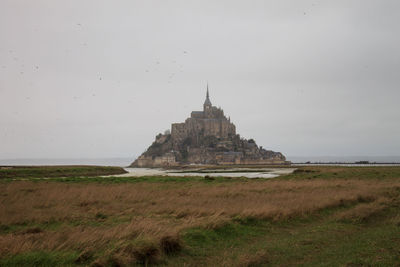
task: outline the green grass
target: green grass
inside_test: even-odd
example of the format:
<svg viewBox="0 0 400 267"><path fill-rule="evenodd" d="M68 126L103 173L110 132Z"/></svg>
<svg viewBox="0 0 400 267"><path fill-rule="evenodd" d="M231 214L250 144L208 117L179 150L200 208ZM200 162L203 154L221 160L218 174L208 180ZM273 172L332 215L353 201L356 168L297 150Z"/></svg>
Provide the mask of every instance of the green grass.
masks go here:
<svg viewBox="0 0 400 267"><path fill-rule="evenodd" d="M207 266L211 265L220 266L241 265L245 266L252 262L256 262L255 266L396 266L400 261L400 226L390 222L391 218L400 212L399 207L395 207L381 218L367 224L358 224L339 222L330 217L337 209L325 209L319 214L308 217L276 222L265 220L258 220L250 218L239 219L215 229L196 228L187 230L184 235L184 241L187 246L184 254L177 258L169 258L168 265L174 266L181 266L193 264L197 266ZM250 260L243 260L242 255L248 255Z"/></svg>
<svg viewBox="0 0 400 267"><path fill-rule="evenodd" d="M64 222L54 221L50 221L46 223L36 223L28 222L16 224L4 225L5 224L0 225L0 234L15 233L19 233L23 231L28 229L37 228L43 230L56 230L66 224Z"/></svg>
<svg viewBox="0 0 400 267"><path fill-rule="evenodd" d="M192 266L228 266L247 265L249 260L243 260L242 255L249 255L250 261L256 262L256 266L373 266L396 266L400 260L400 239L399 235L400 227L385 220L371 225L342 223L331 220L327 217L313 218L309 221L295 220L283 222L273 222L248 219L236 220L214 229L196 228L187 230L183 235L185 248L179 255L164 258L160 265L181 266L187 265ZM22 254L0 260L0 266L77 266L78 252L63 253L59 252L45 252L41 251ZM259 260L256 255L267 255Z"/></svg>
<svg viewBox="0 0 400 267"><path fill-rule="evenodd" d="M5 178L0 181L5 182L12 182L16 180L26 180L40 182L46 181L47 182L79 183L91 183L108 184L131 183L158 183L162 184L167 183L186 183L190 184L195 183L216 184L236 182L249 182L249 178L239 177L216 177L212 179L205 179L204 177L196 176L186 176L182 177L166 176L155 176L133 177L116 177L118 176L102 177L73 176L71 177L28 177L20 179L16 178ZM255 180L262 181L262 179L252 179Z"/></svg>
<svg viewBox="0 0 400 267"><path fill-rule="evenodd" d="M400 177L400 167L396 166L388 166L366 167L362 167L324 166L309 166L305 167L299 167L294 173L276 178L274 179L290 179L288 180L316 179L376 179L380 180L391 179Z"/></svg>
<svg viewBox="0 0 400 267"><path fill-rule="evenodd" d="M263 172L268 172L271 170L263 169L244 169L238 170L226 169L228 170L220 169L214 169L216 170L210 169L201 169L199 170L192 170L176 171L179 173L244 173Z"/></svg>
<svg viewBox="0 0 400 267"><path fill-rule="evenodd" d="M188 177L157 176L135 177L98 177L104 175L109 175L126 173L126 171L119 167L83 166L51 166L47 167L15 167L11 169L0 169L0 181L7 182L18 180L43 181L41 180L49 181L73 183L143 183L190 183L197 182L213 184L218 183L240 182L265 182L267 179L251 179L251 181L247 178L241 177L229 178L231 177L218 177L208 180L200 176L196 177L186 176ZM273 180L337 179L376 179L380 180L389 179L400 177L400 167L353 167L331 166L307 166L305 167L300 167L292 174L281 176ZM205 173L210 172L207 170L202 170L198 173ZM220 170L216 172L227 172Z"/></svg>
<svg viewBox="0 0 400 267"><path fill-rule="evenodd" d="M119 167L90 166L25 166L14 166L12 167L0 167L0 179L9 179L32 178L64 177L92 176L111 175L122 174L127 172L123 168Z"/></svg>
<svg viewBox="0 0 400 267"><path fill-rule="evenodd" d="M79 253L75 252L53 252L38 251L34 252L25 253L5 258L0 260L0 266L14 267L29 266L53 267L56 266L76 266L81 264L75 262L79 255Z"/></svg>

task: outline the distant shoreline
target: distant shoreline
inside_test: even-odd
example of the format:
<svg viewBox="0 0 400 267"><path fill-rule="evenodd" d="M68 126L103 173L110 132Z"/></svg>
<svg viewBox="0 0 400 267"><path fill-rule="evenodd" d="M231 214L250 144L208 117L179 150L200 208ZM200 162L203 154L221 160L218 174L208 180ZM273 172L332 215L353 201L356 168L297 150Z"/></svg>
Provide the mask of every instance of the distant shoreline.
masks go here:
<svg viewBox="0 0 400 267"><path fill-rule="evenodd" d="M64 158L48 159L44 158L40 159L0 159L0 166L64 166L69 165L106 166L128 167L136 157L115 157L113 158ZM344 157L341 159L320 157L322 158L319 159L315 157L311 158L304 157L300 159L299 157L288 157L288 160L292 162L292 166L320 166L324 165L341 166L396 166L400 165L400 157L363 157L362 156L355 158Z"/></svg>
<svg viewBox="0 0 400 267"><path fill-rule="evenodd" d="M387 163L376 163L378 162L370 163L360 163L352 162L354 163L344 162L315 162L311 163L292 163L291 166L400 166L400 163L395 162Z"/></svg>

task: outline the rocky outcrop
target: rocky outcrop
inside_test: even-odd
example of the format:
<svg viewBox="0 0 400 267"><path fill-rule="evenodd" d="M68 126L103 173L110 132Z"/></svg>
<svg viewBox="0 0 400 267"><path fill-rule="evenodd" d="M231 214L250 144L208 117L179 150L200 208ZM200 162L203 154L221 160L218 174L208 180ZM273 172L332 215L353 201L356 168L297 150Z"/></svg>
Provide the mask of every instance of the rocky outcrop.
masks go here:
<svg viewBox="0 0 400 267"><path fill-rule="evenodd" d="M206 101L203 106L203 111L193 111L190 118L186 119L185 123L174 123L171 127L171 133L168 131L164 134L157 135L155 140L149 148L137 159L130 165L133 167L155 167L174 166L190 164L220 164L224 165L243 164L285 164L286 160L282 153L269 150L259 147L253 139L246 140L236 133L236 127L224 114L222 109L212 106L207 89Z"/></svg>

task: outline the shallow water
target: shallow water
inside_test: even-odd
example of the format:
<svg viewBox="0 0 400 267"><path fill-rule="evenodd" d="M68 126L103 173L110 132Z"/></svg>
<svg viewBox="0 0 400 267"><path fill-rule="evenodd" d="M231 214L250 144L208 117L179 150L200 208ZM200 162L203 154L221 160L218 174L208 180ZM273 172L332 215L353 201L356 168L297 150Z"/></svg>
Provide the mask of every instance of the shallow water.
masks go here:
<svg viewBox="0 0 400 267"><path fill-rule="evenodd" d="M125 177L130 177L153 176L175 176L173 177L182 176L197 176L205 177L206 175L212 177L235 177L258 178L274 178L283 175L289 174L293 172L296 168L261 168L256 170L252 169L237 168L227 169L222 170L218 169L197 170L195 169L192 171L184 170L186 171L178 170L168 170L148 168L124 168L129 173L118 175L114 175L112 176Z"/></svg>

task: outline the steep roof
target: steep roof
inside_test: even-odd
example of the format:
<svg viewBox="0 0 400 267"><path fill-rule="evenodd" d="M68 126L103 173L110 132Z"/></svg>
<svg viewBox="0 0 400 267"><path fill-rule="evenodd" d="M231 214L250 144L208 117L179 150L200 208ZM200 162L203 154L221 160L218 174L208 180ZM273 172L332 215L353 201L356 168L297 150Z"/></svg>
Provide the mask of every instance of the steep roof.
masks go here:
<svg viewBox="0 0 400 267"><path fill-rule="evenodd" d="M206 99L204 103L204 106L212 106L211 102L209 98L209 94L208 85L207 83L207 88Z"/></svg>

